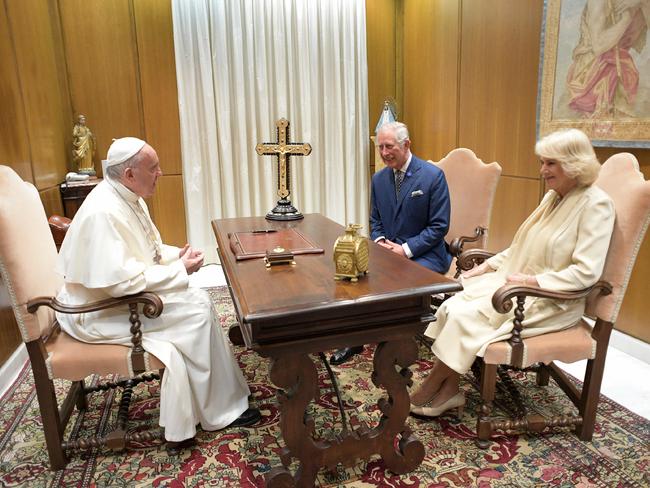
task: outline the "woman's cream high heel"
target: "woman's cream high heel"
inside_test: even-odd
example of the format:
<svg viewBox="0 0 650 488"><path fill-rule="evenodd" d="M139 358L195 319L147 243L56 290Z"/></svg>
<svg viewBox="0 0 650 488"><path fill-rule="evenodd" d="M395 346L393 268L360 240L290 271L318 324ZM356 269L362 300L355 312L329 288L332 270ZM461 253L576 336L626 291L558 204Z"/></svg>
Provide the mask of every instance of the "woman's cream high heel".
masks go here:
<svg viewBox="0 0 650 488"><path fill-rule="evenodd" d="M457 416L460 418L464 409L465 401L464 393L461 391L456 394L440 405L435 407L429 406L431 401L422 406L418 406L411 404L410 411L414 414L427 417L437 417L449 410L456 408L457 410Z"/></svg>

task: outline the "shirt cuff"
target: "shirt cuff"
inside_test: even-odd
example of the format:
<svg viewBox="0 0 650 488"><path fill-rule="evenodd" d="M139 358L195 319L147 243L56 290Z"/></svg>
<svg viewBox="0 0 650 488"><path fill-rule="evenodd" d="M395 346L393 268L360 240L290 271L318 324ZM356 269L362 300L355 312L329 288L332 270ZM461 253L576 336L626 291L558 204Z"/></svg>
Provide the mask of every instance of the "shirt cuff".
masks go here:
<svg viewBox="0 0 650 488"><path fill-rule="evenodd" d="M382 240L385 240L385 236L380 236L375 239L374 238L374 242L376 242L376 243Z"/></svg>
<svg viewBox="0 0 650 488"><path fill-rule="evenodd" d="M405 253L408 258L411 259L413 258L413 255L407 243L403 243L402 246Z"/></svg>
<svg viewBox="0 0 650 488"><path fill-rule="evenodd" d="M163 243L162 248L161 264L170 264L179 259L180 248L164 244Z"/></svg>
<svg viewBox="0 0 650 488"><path fill-rule="evenodd" d="M497 255L494 256L485 260L486 265L492 270L495 271L499 269L498 263L494 262L498 259L495 259Z"/></svg>

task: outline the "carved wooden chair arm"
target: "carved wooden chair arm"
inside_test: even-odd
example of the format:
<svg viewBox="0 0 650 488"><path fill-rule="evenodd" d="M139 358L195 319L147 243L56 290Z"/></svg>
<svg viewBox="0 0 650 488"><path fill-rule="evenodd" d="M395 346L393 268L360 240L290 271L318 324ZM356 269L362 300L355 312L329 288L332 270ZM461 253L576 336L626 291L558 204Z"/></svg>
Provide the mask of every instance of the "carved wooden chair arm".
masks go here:
<svg viewBox="0 0 650 488"><path fill-rule="evenodd" d="M58 312L68 314L92 312L121 306L128 305L130 310L129 319L131 323L131 327L130 331L132 335L133 353L145 353L141 343L142 339L141 323L139 319L138 304L143 304L142 312L147 317L152 319L160 316L163 310L163 303L160 297L156 294L152 292L140 292L142 293L115 298L110 298L82 305L68 305L59 301L54 297L37 297L27 302L27 312L34 313L40 306L46 306Z"/></svg>
<svg viewBox="0 0 650 488"><path fill-rule="evenodd" d="M513 304L512 299L515 298L529 296L562 300L574 300L586 297L595 290L599 290L599 294L606 296L612 293L612 285L605 281L599 281L590 287L581 290L566 292L554 291L538 287L525 286L521 285L505 285L499 288L494 294L492 298L493 307L500 313L508 313L512 308Z"/></svg>
<svg viewBox="0 0 650 488"><path fill-rule="evenodd" d="M463 251L457 259L457 266L460 270L465 271L469 270L478 265L482 263L486 260L495 255L495 253L482 249L471 249L469 250Z"/></svg>
<svg viewBox="0 0 650 488"><path fill-rule="evenodd" d="M68 228L71 222L71 219L67 217L58 215L55 214L48 218L48 222L52 228L52 226L55 226L64 229Z"/></svg>
<svg viewBox="0 0 650 488"><path fill-rule="evenodd" d="M52 215L48 220L49 227L54 239L57 249L59 249L64 239L71 222L69 218L57 215Z"/></svg>
<svg viewBox="0 0 650 488"><path fill-rule="evenodd" d="M612 291L612 285L605 281L599 281L591 287L580 290L568 292L553 291L538 287L534 287L519 285L505 285L499 288L494 294L492 298L492 305L496 311L503 314L509 312L513 306L513 298L517 303L515 311L513 334L509 341L513 344L520 343L521 339L520 334L523 327L524 315L524 306L526 297L529 296L554 299L559 300L574 300L586 297L594 291L601 295L609 295Z"/></svg>
<svg viewBox="0 0 650 488"><path fill-rule="evenodd" d="M485 227L477 226L474 232L474 236L460 236L452 240L449 246L449 250L452 256L459 257L463 251L464 243L475 242L478 240L484 235L487 230Z"/></svg>
<svg viewBox="0 0 650 488"><path fill-rule="evenodd" d="M152 292L142 292L137 294L114 298L108 298L103 300L82 305L71 305L65 304L59 301L54 297L37 297L27 302L27 311L32 314L41 306L46 306L58 312L68 314L92 312L120 306L142 303L144 307L142 312L149 318L155 318L159 316L163 309L163 305L162 301L158 295Z"/></svg>

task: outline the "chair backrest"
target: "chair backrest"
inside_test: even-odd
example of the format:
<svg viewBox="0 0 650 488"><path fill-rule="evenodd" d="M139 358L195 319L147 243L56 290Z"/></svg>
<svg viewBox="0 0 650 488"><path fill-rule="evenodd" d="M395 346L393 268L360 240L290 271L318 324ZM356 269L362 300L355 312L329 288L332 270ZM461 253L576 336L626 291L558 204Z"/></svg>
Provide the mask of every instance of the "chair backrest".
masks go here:
<svg viewBox="0 0 650 488"><path fill-rule="evenodd" d="M13 310L24 342L35 340L49 331L54 322L54 312L47 307L41 307L36 314L29 314L26 309L26 304L29 300L39 296L56 296L64 281L55 271L57 252L44 209L37 190L31 183L25 182L9 167L0 165L0 272L7 287Z"/></svg>
<svg viewBox="0 0 650 488"><path fill-rule="evenodd" d="M445 239L449 244L456 238L462 236L473 236L477 226L488 228L496 189L502 169L497 162L486 164L469 149L463 148L453 149L443 160L432 162L444 171L450 193L451 207L450 227ZM465 249L476 248L485 248L487 241L487 231L478 241L466 244Z"/></svg>
<svg viewBox="0 0 650 488"><path fill-rule="evenodd" d="M616 219L602 278L613 286L613 294L602 297L591 297L587 302L586 315L595 316L612 323L616 321L638 252L650 222L650 181L646 181L640 171L638 162L634 155L627 153L621 153L611 156L602 166L596 184L611 197L615 205Z"/></svg>

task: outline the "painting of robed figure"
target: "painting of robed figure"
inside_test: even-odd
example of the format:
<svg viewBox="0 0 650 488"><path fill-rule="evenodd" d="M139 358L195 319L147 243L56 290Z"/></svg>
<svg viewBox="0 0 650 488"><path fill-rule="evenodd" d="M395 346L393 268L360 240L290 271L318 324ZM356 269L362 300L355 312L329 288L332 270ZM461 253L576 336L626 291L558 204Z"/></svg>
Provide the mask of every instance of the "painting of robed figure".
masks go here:
<svg viewBox="0 0 650 488"><path fill-rule="evenodd" d="M546 0L544 22L542 33L542 49L538 109L538 131L540 136L561 128L575 127L584 130L597 146L650 147L650 48L647 41L648 21L650 17L650 0Z"/></svg>

